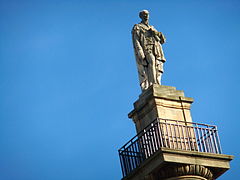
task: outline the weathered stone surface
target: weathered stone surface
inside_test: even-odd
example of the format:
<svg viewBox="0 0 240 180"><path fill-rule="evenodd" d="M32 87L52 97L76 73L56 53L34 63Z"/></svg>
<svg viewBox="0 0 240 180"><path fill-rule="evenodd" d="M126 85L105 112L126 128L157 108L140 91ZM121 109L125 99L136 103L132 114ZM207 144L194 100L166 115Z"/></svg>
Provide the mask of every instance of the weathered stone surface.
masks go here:
<svg viewBox="0 0 240 180"><path fill-rule="evenodd" d="M155 174L155 179L165 179L169 180L170 179L190 179L194 177L194 178L203 179L213 179L213 175L210 169L206 167L199 165L192 165L194 164L189 165L181 164L182 165L175 164L171 164L162 168L157 172Z"/></svg>
<svg viewBox="0 0 240 180"><path fill-rule="evenodd" d="M135 55L141 89L144 91L144 90L148 89L148 87L154 84L161 84L161 78L163 71L163 65L166 60L164 56L161 44L165 43L166 39L162 33L157 31L154 27L149 25L149 12L146 10L144 10L139 13L139 17L143 20L138 24L135 24L132 30L132 36Z"/></svg>
<svg viewBox="0 0 240 180"><path fill-rule="evenodd" d="M157 118L169 119L183 121L192 122L190 110L193 99L185 96L183 91L176 90L176 88L169 86L165 86L154 84L139 96L139 98L134 104L134 110L129 113L129 118L132 118L136 126L137 132L139 132L154 120Z"/></svg>

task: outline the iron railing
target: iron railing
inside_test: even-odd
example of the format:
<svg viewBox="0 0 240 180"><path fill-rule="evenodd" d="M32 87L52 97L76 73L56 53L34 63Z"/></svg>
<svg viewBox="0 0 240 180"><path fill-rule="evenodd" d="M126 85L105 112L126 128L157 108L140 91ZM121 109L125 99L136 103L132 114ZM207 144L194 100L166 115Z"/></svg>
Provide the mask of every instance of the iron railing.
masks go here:
<svg viewBox="0 0 240 180"><path fill-rule="evenodd" d="M144 161L150 157L162 147L182 150L202 152L210 153L221 154L221 149L220 142L216 126L212 125L203 124L190 122L186 122L174 120L162 119L157 119L151 123L122 147L119 149L119 153L123 176L124 177L126 176L136 168Z"/></svg>

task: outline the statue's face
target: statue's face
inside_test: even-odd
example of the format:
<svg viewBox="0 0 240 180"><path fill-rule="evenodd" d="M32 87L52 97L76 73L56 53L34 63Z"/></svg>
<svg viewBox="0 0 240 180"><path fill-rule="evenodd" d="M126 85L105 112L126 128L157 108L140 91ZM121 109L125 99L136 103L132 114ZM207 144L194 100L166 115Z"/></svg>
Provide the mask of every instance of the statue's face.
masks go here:
<svg viewBox="0 0 240 180"><path fill-rule="evenodd" d="M149 13L144 11L143 12L141 16L142 20L146 21L147 20L149 19Z"/></svg>

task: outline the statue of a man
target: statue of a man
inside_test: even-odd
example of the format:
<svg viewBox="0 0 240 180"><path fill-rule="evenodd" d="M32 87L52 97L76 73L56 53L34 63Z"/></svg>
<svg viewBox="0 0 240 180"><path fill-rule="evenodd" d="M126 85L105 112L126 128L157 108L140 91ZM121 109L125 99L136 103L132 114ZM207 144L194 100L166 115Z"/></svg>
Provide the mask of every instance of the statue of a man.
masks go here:
<svg viewBox="0 0 240 180"><path fill-rule="evenodd" d="M154 27L149 25L149 12L146 10L144 10L139 13L139 17L143 20L138 24L135 24L132 30L132 36L137 66L140 84L142 90L146 90L147 88L153 84L161 84L161 78L163 71L163 64L166 60L164 56L161 44L165 43L166 39L162 33L157 31Z"/></svg>

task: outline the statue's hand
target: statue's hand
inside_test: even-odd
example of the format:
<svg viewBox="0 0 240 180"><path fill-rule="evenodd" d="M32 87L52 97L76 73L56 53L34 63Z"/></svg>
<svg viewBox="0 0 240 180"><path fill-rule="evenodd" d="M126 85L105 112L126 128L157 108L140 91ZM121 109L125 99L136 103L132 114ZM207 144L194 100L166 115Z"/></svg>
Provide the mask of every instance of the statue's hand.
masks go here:
<svg viewBox="0 0 240 180"><path fill-rule="evenodd" d="M160 43L163 44L166 42L166 39L164 35L160 32L161 33L160 36Z"/></svg>
<svg viewBox="0 0 240 180"><path fill-rule="evenodd" d="M143 61L145 59L145 55L142 49L138 49L137 51L137 55L140 60Z"/></svg>
<svg viewBox="0 0 240 180"><path fill-rule="evenodd" d="M151 26L149 30L154 34L152 35L156 36L157 35L158 36L160 32L159 32L155 29L152 27Z"/></svg>
<svg viewBox="0 0 240 180"><path fill-rule="evenodd" d="M143 66L147 66L148 64L147 60L146 59L145 57L143 60L142 58L142 64Z"/></svg>

